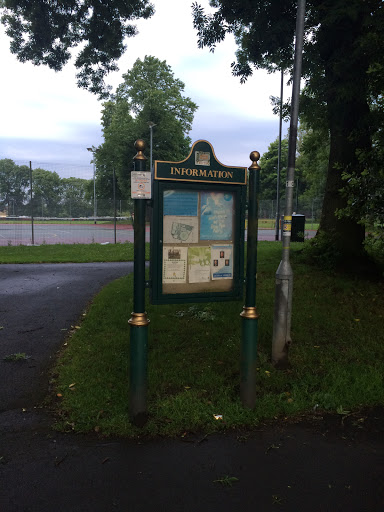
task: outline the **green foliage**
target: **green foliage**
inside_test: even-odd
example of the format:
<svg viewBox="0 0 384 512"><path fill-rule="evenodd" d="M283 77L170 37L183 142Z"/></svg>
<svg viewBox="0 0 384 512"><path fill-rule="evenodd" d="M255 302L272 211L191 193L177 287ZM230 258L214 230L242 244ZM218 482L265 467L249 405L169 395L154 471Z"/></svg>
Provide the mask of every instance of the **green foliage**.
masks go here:
<svg viewBox="0 0 384 512"><path fill-rule="evenodd" d="M312 239L305 242L302 251L304 259L314 265L322 269L333 270L342 262L342 254L338 247L337 238L336 234L331 235L322 231L321 231Z"/></svg>
<svg viewBox="0 0 384 512"><path fill-rule="evenodd" d="M315 218L320 218L323 204L323 199L327 174L329 157L329 139L328 132L320 129L308 128L303 122L299 128L299 138L297 147L298 151L298 155L296 161L296 175L299 180L299 201L300 209L306 209L312 212Z"/></svg>
<svg viewBox="0 0 384 512"><path fill-rule="evenodd" d="M104 103L102 115L104 142L96 151L97 177L98 184L104 183L106 190L111 178L113 166L115 167L119 191L124 197L128 196L130 188L130 173L136 151L133 143L140 138L146 142L147 146L145 153L149 157L150 135L149 123L153 123L153 160L181 160L188 155L191 141L187 134L191 130L194 114L197 108L196 104L189 98L184 96L184 83L175 77L169 65L152 56L145 56L144 60L138 59L130 70L123 76L124 82L120 85L110 101Z"/></svg>
<svg viewBox="0 0 384 512"><path fill-rule="evenodd" d="M113 261L133 261L133 243L118 243L105 245L95 244L59 244L35 246L0 246L0 264L9 263L83 263ZM146 245L146 258L149 259L149 244Z"/></svg>
<svg viewBox="0 0 384 512"><path fill-rule="evenodd" d="M341 0L337 2L329 0L306 0L306 11L303 62L303 75L305 86L302 96L301 115L309 128L329 136L329 156L324 200L327 208L323 210L320 229L331 235L335 231L341 241L341 250L346 257L358 258L361 253L364 232L358 222L365 219L365 211L361 209L363 201L355 201L357 195L348 203L349 193L342 178L343 173L353 174L357 181L366 167L358 156L371 151L371 139L384 124L375 122L373 105L379 104L381 98L384 69L384 43L381 35L384 24L384 14L381 1ZM232 65L233 73L244 81L252 74L254 68L263 68L271 71L284 69L292 76L293 50L297 2L293 0L251 0L245 3L228 0L216 0L211 4L215 11L208 15L198 3L193 4L194 25L197 30L200 46L207 46L212 50L229 33L234 33L238 47L236 61ZM338 213L343 210L350 216L349 224L339 222ZM376 174L376 166L368 168L369 174ZM355 206L353 216L350 207L352 202Z"/></svg>
<svg viewBox="0 0 384 512"><path fill-rule="evenodd" d="M33 193L33 216L47 216L68 217L87 216L92 213L93 193L93 186L90 194L89 185L93 181L73 177L67 178L62 178L55 172L37 168L32 171ZM19 166L9 159L1 159L0 164L0 209L4 209L9 216L31 215L30 182L30 168L24 165Z"/></svg>
<svg viewBox="0 0 384 512"><path fill-rule="evenodd" d="M9 159L2 159L0 162L0 210L6 210L7 215L21 215L27 195L27 189L29 182L29 168L26 166L19 166Z"/></svg>
<svg viewBox="0 0 384 512"><path fill-rule="evenodd" d="M33 182L34 208L36 216L58 216L59 212L59 204L61 200L63 192L62 189L61 177L55 172L49 171L39 168L33 170L32 174Z"/></svg>
<svg viewBox="0 0 384 512"><path fill-rule="evenodd" d="M3 360L7 362L14 362L25 361L31 357L32 356L29 356L25 353L12 353L14 354L10 354L4 357Z"/></svg>
<svg viewBox="0 0 384 512"><path fill-rule="evenodd" d="M260 174L260 199L276 199L277 181L278 153L279 140L278 138L268 146L268 151L264 153L259 162L260 166L262 170ZM285 196L285 178L287 169L288 151L288 138L283 138L281 142L280 180L280 197Z"/></svg>
<svg viewBox="0 0 384 512"><path fill-rule="evenodd" d="M62 196L61 200L62 204L62 214L66 217L74 217L89 216L93 213L89 198L89 193L88 188L91 180L85 180L85 179L70 177L70 178L61 178L61 192Z"/></svg>
<svg viewBox="0 0 384 512"><path fill-rule="evenodd" d="M6 33L11 39L10 49L22 63L29 61L36 65L45 65L58 72L71 59L73 48L80 48L75 60L75 65L78 70L77 78L79 86L99 95L100 98L106 98L110 88L104 84L104 77L111 71L117 71L117 61L125 51L124 39L136 35L137 29L129 22L142 18L147 19L154 13L153 5L146 0L109 0L101 2L97 0L67 0L63 2L54 2L47 0L34 0L26 2L15 2L11 0L4 0L1 5L4 10L1 20L6 27Z"/></svg>

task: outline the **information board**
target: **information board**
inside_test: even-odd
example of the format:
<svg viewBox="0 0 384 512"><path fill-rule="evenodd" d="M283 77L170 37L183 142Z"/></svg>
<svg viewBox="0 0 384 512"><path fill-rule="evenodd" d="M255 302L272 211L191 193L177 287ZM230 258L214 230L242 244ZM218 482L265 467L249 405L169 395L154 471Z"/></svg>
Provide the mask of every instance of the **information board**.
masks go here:
<svg viewBox="0 0 384 512"><path fill-rule="evenodd" d="M152 304L220 300L234 300L242 297L243 290L245 193L247 176L247 169L224 166L215 157L212 146L206 141L198 141L193 146L189 157L181 162L155 162L151 255Z"/></svg>

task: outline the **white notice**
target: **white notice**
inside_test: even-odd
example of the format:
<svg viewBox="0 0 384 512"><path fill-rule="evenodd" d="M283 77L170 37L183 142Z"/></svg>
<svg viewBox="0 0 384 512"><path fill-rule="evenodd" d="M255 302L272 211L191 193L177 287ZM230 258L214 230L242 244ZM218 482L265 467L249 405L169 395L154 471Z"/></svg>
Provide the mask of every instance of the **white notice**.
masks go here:
<svg viewBox="0 0 384 512"><path fill-rule="evenodd" d="M131 199L151 199L151 172L139 171L131 171Z"/></svg>
<svg viewBox="0 0 384 512"><path fill-rule="evenodd" d="M182 247L168 246L163 246L163 274L162 283L186 283L187 258L187 248Z"/></svg>

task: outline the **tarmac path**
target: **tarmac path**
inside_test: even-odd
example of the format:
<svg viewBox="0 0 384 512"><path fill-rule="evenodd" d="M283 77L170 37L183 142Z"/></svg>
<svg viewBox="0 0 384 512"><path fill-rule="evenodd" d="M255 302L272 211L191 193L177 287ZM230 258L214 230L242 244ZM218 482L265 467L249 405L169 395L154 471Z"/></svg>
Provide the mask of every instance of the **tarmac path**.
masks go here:
<svg viewBox="0 0 384 512"><path fill-rule="evenodd" d="M271 425L261 425L251 432L231 432L220 435L203 435L188 433L180 439L132 440L111 439L58 433L51 429L52 420L48 411L38 406L48 389L48 372L68 331L103 285L131 271L133 265L126 263L103 263L95 264L19 265L0 265L0 372L0 512L169 512L255 512L283 511L296 512L372 512L384 510L384 494L383 475L384 463L383 408L377 408L369 413L345 418L315 416L310 424L289 425L282 420ZM26 352L31 358L18 364L2 361L5 356L17 352ZM227 477L235 477L230 487Z"/></svg>

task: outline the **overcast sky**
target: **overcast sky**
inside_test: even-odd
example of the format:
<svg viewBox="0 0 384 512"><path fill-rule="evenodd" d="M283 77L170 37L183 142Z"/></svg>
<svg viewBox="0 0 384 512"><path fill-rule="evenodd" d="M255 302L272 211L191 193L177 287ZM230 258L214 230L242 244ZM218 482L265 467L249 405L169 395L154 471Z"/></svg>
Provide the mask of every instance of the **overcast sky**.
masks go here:
<svg viewBox="0 0 384 512"><path fill-rule="evenodd" d="M136 59L151 55L166 61L171 67L175 76L185 83L185 92L198 106L190 136L193 140L206 139L213 145L217 158L226 165L250 166L249 154L253 149L263 153L278 136L279 122L278 117L273 115L269 96L280 96L280 77L278 73L270 75L260 69L245 85L231 75L231 64L234 60L236 47L231 36L219 45L214 53L198 49L196 33L192 25L191 0L154 0L156 12L151 19L138 21L139 36L127 40L127 50L119 63L120 70L110 75L107 80L115 89L122 81L122 74L131 68ZM90 167L90 154L85 148L92 146L97 146L103 142L100 123L102 105L91 93L77 88L74 68L70 63L58 74L45 67L36 67L29 63L19 63L9 50L9 41L2 27L0 33L0 47L3 72L0 82L1 111L0 136L0 158L10 158L19 163L32 162L34 167L50 163L58 164L56 171L62 164L78 166ZM284 99L291 95L291 87L284 87ZM208 0L201 0L201 5L208 5ZM284 124L284 134L288 130Z"/></svg>

